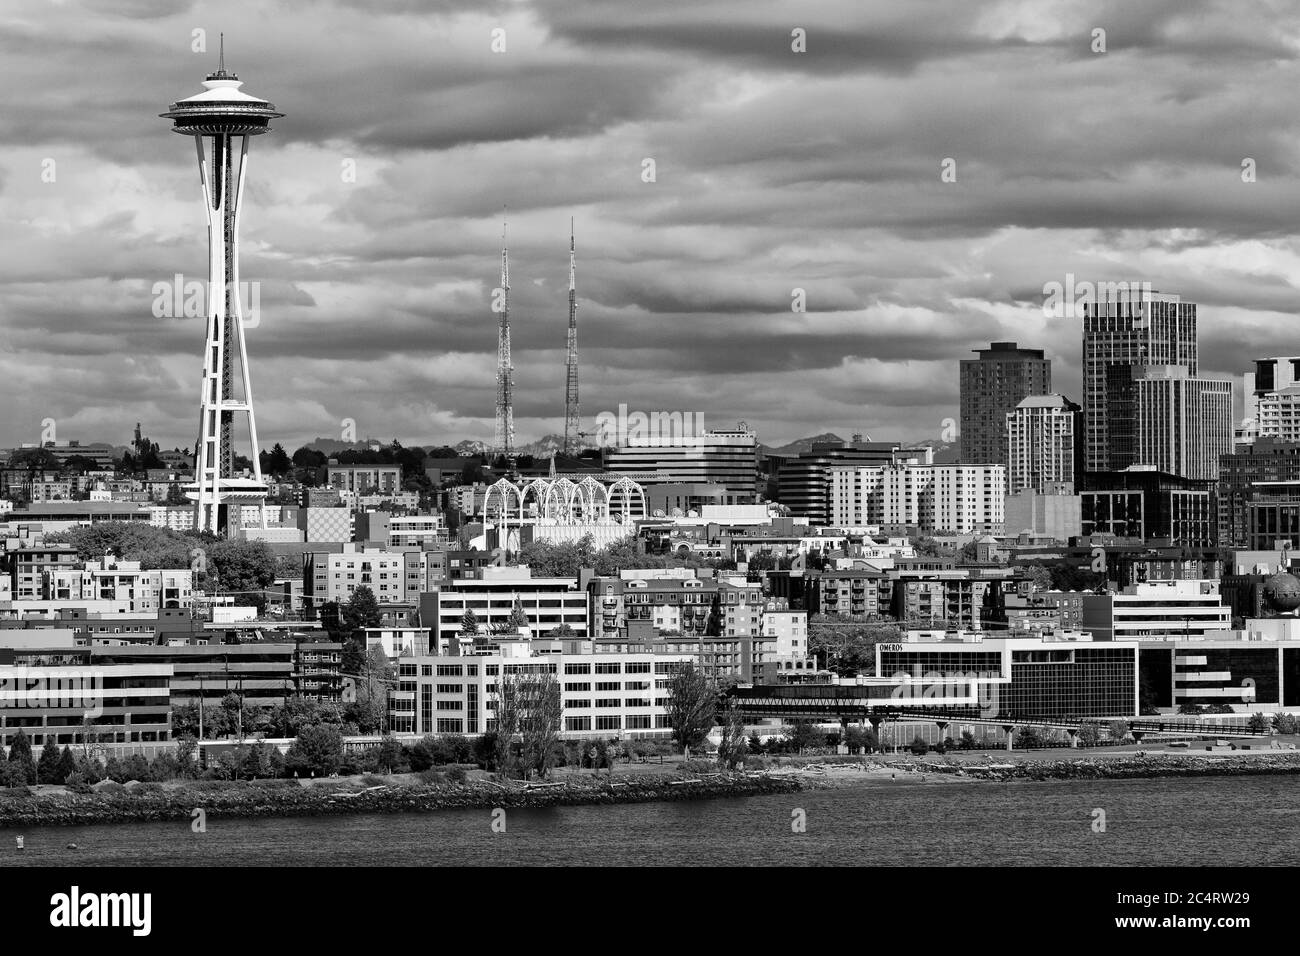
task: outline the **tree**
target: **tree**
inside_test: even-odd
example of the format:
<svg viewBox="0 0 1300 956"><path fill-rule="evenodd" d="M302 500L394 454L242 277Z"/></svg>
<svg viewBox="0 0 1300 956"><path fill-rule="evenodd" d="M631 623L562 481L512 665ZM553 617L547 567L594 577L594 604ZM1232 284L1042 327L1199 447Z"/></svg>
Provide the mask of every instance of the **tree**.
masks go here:
<svg viewBox="0 0 1300 956"><path fill-rule="evenodd" d="M1249 719L1246 728L1255 733L1271 733L1272 729L1272 722L1267 715L1261 712L1255 712Z"/></svg>
<svg viewBox="0 0 1300 956"><path fill-rule="evenodd" d="M305 727L290 747L286 760L286 769L303 774L314 773L326 775L336 772L343 760L343 740L338 727L327 725Z"/></svg>
<svg viewBox="0 0 1300 956"><path fill-rule="evenodd" d="M1086 746L1094 746L1099 743L1101 736L1101 729L1098 724L1091 722L1085 722L1078 727L1077 739L1080 744Z"/></svg>
<svg viewBox="0 0 1300 956"><path fill-rule="evenodd" d="M288 473L293 468L293 463L281 444L276 443L267 457L262 469L271 475L279 477Z"/></svg>
<svg viewBox="0 0 1300 956"><path fill-rule="evenodd" d="M18 785L29 784L35 784L37 780L37 766L32 754L31 743L24 730L20 729L11 742L8 759L11 771L15 771L15 777L20 773L23 781Z"/></svg>
<svg viewBox="0 0 1300 956"><path fill-rule="evenodd" d="M553 673L504 675L500 682L497 697L498 770L508 774L513 767L526 780L533 774L545 779L553 766L563 715L562 699L559 681Z"/></svg>
<svg viewBox="0 0 1300 956"><path fill-rule="evenodd" d="M723 635L725 625L721 601L721 592L715 590L706 624L705 636L718 637Z"/></svg>
<svg viewBox="0 0 1300 956"><path fill-rule="evenodd" d="M916 556L936 557L941 555L942 551L936 541L931 537L919 537L911 540L910 543Z"/></svg>
<svg viewBox="0 0 1300 956"><path fill-rule="evenodd" d="M788 730L787 738L791 747L798 753L802 753L806 749L826 746L826 734L812 722L807 720L798 720Z"/></svg>
<svg viewBox="0 0 1300 956"><path fill-rule="evenodd" d="M509 620L510 625L513 630L518 631L528 626L528 619L520 597L516 595Z"/></svg>
<svg viewBox="0 0 1300 956"><path fill-rule="evenodd" d="M460 636L466 638L472 638L478 634L479 626L478 618L472 609L467 608L461 620L460 632Z"/></svg>
<svg viewBox="0 0 1300 956"><path fill-rule="evenodd" d="M667 709L668 721L672 731L672 738L687 754L692 749L701 746L714 724L716 708L716 695L714 689L701 671L697 670L693 663L687 663L676 670L668 684L669 697Z"/></svg>
<svg viewBox="0 0 1300 956"><path fill-rule="evenodd" d="M402 746L395 736L390 735L384 737L376 751L375 760L378 769L390 774L398 772L406 762Z"/></svg>
<svg viewBox="0 0 1300 956"><path fill-rule="evenodd" d="M1128 736L1129 730L1127 723L1122 720L1114 720L1108 726L1108 736L1111 741L1118 744L1124 743Z"/></svg>
<svg viewBox="0 0 1300 956"><path fill-rule="evenodd" d="M739 706L732 700L727 705L722 716L722 731L718 753L719 764L725 769L731 769L742 760L746 752L745 725Z"/></svg>
<svg viewBox="0 0 1300 956"><path fill-rule="evenodd" d="M875 646L880 643L897 643L906 639L903 630L896 624L879 621L864 615L836 615L816 614L808 620L808 643L810 651L824 661L826 668L842 676L875 675Z"/></svg>
<svg viewBox="0 0 1300 956"><path fill-rule="evenodd" d="M362 585L355 589L344 608L343 613L344 621L350 631L381 626L383 620L381 610L373 592L368 586Z"/></svg>
<svg viewBox="0 0 1300 956"><path fill-rule="evenodd" d="M1043 742L1038 731L1034 728L1029 726L1021 727L1016 735L1014 744L1017 749L1034 749L1042 746Z"/></svg>
<svg viewBox="0 0 1300 956"><path fill-rule="evenodd" d="M65 745L60 753L59 768L59 782L66 782L67 778L76 770L76 760L69 746Z"/></svg>
<svg viewBox="0 0 1300 956"><path fill-rule="evenodd" d="M59 784L63 783L63 777L60 773L60 761L58 748L52 743L47 743L42 748L41 755L36 767L36 782L43 784Z"/></svg>
<svg viewBox="0 0 1300 956"><path fill-rule="evenodd" d="M909 748L914 755L921 756L929 752L929 745L925 738L918 734L914 738ZM1029 730L1029 728L1024 728L1024 730Z"/></svg>
<svg viewBox="0 0 1300 956"><path fill-rule="evenodd" d="M367 650L360 675L356 682L356 701L346 706L344 710L344 718L355 723L360 733L375 733L382 728L387 702L387 689L395 677L395 669L380 646L376 644Z"/></svg>
<svg viewBox="0 0 1300 956"><path fill-rule="evenodd" d="M209 572L219 583L220 591L232 596L237 605L264 608L266 601L265 590L274 583L276 572L275 556L267 544L261 541L221 540L208 546L206 553Z"/></svg>
<svg viewBox="0 0 1300 956"><path fill-rule="evenodd" d="M1042 564L1037 562L1026 567L1025 572L1035 592L1051 590L1053 582L1051 572Z"/></svg>

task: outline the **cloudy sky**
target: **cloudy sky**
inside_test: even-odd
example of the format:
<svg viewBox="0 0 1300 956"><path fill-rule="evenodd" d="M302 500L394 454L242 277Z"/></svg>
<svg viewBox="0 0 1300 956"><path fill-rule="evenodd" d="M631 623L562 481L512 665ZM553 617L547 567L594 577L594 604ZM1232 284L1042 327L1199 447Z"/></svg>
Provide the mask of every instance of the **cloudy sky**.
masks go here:
<svg viewBox="0 0 1300 956"><path fill-rule="evenodd" d="M194 445L203 319L154 317L154 283L206 278L206 238L193 148L156 115L199 88L225 31L228 68L287 115L252 144L243 226L243 278L260 282L260 322L248 335L261 440L295 446L355 419L358 435L420 443L491 437L501 208L508 205L518 441L563 430L568 221L576 219L583 417L614 408L699 412L713 428L745 419L769 445L829 430L885 438L937 437L957 409L956 360L995 339L1048 349L1057 390L1079 399L1079 322L1043 316L1043 284L1079 279L1141 280L1199 303L1203 371L1239 378L1254 356L1300 353L1296 87L1300 10L1283 0L1142 0L716 2L417 0L115 0L7 0L0 10L0 409L0 446L37 440L50 417L60 439L127 441L136 420L165 447ZM792 312L792 289L806 290L807 312ZM806 31L806 53L793 51L795 28ZM944 160L955 161L956 182L942 182ZM493 52L493 30L504 31L505 52ZM1248 157L1258 181L1242 182Z"/></svg>

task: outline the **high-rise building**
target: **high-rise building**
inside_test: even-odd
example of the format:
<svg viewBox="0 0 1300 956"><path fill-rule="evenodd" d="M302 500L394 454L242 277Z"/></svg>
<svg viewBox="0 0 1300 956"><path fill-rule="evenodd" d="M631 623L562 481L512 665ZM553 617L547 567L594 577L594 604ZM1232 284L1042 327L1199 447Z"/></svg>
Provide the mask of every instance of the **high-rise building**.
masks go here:
<svg viewBox="0 0 1300 956"><path fill-rule="evenodd" d="M1045 358L1043 350L1019 348L1015 342L993 342L988 349L975 350L979 358L961 360L960 365L960 438L961 462L969 464L1007 464L1006 417L1027 396L1048 394L1051 390L1051 362Z"/></svg>
<svg viewBox="0 0 1300 956"><path fill-rule="evenodd" d="M1085 304L1083 327L1083 400L1086 471L1116 471L1133 463L1133 450L1125 438L1117 441L1112 436L1112 418L1119 412L1112 405L1112 392L1125 389L1133 380L1131 368L1153 365L1179 365L1186 368L1190 377L1198 374L1196 304L1182 301L1180 296L1150 291L1137 282L1126 287L1105 291L1094 301ZM1120 427L1121 434L1129 435L1128 426Z"/></svg>
<svg viewBox="0 0 1300 956"><path fill-rule="evenodd" d="M224 69L224 43L217 71L206 76L203 92L177 102L162 117L174 120L173 131L195 138L208 223L209 254L208 316L200 407L200 429L195 465L196 526L214 533L226 529L226 506L265 502L267 488L262 479L240 294L238 228L250 137L270 131L269 120L283 116L271 103L242 92L238 77ZM246 415L252 478L235 477L233 425L236 414Z"/></svg>
<svg viewBox="0 0 1300 956"><path fill-rule="evenodd" d="M1008 495L1027 489L1039 492L1053 491L1060 494L1072 495L1077 487L1079 459L1082 441L1081 408L1061 394L1025 397L1006 418L1008 450L1007 469Z"/></svg>
<svg viewBox="0 0 1300 956"><path fill-rule="evenodd" d="M1151 466L1160 471L1186 478L1208 480L1218 479L1220 456L1232 452L1232 381L1193 377L1185 367L1169 365L1130 366L1128 383L1112 382L1110 409L1115 410L1111 432L1112 443L1124 447L1111 453L1117 470L1135 465Z"/></svg>
<svg viewBox="0 0 1300 956"><path fill-rule="evenodd" d="M1218 539L1220 547L1242 549L1249 547L1251 534L1248 519L1248 504L1261 488L1281 483L1300 483L1300 444L1262 438L1248 445L1237 445L1232 453L1221 456L1217 491Z"/></svg>

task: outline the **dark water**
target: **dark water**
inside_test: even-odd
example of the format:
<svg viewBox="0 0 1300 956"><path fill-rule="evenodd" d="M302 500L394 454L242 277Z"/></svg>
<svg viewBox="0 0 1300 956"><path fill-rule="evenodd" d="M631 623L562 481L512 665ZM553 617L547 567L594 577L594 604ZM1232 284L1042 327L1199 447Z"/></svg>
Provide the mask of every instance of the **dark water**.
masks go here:
<svg viewBox="0 0 1300 956"><path fill-rule="evenodd" d="M207 821L207 833L194 834L188 822L0 830L0 866L33 865L579 865L747 864L752 865L1294 865L1300 863L1300 777L1257 777L1042 783L857 786L795 794L712 801L507 811L505 833L493 834L491 810L342 817ZM806 833L792 833L792 811L806 812ZM1093 832L1094 808L1106 811L1106 833ZM14 836L25 835L26 850L16 852Z"/></svg>

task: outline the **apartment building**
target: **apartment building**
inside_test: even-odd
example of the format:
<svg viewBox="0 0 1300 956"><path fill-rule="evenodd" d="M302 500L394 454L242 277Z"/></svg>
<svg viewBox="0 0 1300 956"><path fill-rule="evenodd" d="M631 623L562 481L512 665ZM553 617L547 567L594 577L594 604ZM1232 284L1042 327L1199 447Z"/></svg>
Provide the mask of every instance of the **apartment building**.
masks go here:
<svg viewBox="0 0 1300 956"><path fill-rule="evenodd" d="M40 600L75 603L80 601L123 602L130 614L151 614L163 609L182 609L193 607L193 572L189 569L142 569L139 562L121 561L107 554L98 561L86 562L80 569L56 568L42 572Z"/></svg>
<svg viewBox="0 0 1300 956"><path fill-rule="evenodd" d="M907 465L859 468L831 468L831 525L838 527L914 525L926 533L979 534L999 534L1003 532L1006 488L1006 468L1000 465Z"/></svg>

